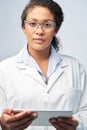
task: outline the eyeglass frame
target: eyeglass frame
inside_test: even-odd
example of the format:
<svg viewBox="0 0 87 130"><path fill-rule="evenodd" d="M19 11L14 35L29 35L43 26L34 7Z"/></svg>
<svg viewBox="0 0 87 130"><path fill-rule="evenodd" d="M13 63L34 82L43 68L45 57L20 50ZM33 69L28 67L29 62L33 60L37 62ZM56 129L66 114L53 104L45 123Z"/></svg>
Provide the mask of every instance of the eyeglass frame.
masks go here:
<svg viewBox="0 0 87 130"><path fill-rule="evenodd" d="M31 23L30 22L34 20L27 21L29 20L24 20L24 24L28 24L30 28L35 29L39 29L37 28L40 26L42 27L40 28L46 32L50 32L53 31L54 27L56 27L56 22L52 21L47 21L43 23L34 21L36 22L36 25L32 26L34 25L30 25ZM47 28L46 25L46 23L50 23L49 22L53 25L52 26ZM34 23L33 21L32 23ZM51 31L51 29L52 29L52 30ZM34 31L35 31L36 30L34 30Z"/></svg>

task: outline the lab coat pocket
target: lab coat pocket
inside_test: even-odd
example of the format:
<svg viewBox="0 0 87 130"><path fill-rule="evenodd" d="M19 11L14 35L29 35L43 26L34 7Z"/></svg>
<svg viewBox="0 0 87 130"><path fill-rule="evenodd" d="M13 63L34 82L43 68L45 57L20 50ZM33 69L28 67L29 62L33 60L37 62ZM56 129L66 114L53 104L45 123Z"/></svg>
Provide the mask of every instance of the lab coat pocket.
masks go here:
<svg viewBox="0 0 87 130"><path fill-rule="evenodd" d="M68 89L66 91L66 105L67 109L71 109L73 113L76 113L78 109L80 101L81 91L80 89L72 88Z"/></svg>

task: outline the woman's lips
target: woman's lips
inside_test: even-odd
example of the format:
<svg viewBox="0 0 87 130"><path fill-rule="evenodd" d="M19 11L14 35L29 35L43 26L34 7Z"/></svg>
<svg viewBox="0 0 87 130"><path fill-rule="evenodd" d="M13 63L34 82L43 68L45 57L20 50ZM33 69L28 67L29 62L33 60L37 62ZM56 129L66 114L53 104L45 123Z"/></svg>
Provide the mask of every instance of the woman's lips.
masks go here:
<svg viewBox="0 0 87 130"><path fill-rule="evenodd" d="M36 42L41 43L45 41L44 39L38 38L36 38L32 39Z"/></svg>

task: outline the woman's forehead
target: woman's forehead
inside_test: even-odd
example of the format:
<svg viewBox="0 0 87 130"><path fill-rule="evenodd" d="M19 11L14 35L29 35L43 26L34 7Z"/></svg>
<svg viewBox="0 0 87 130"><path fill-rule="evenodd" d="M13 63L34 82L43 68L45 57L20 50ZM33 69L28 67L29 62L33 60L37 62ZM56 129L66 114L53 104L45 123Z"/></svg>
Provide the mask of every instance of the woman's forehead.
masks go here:
<svg viewBox="0 0 87 130"><path fill-rule="evenodd" d="M54 20L54 17L50 10L48 8L40 6L36 6L34 7L29 9L27 14L26 19L30 18L33 19L42 19L40 20L44 19L47 19Z"/></svg>

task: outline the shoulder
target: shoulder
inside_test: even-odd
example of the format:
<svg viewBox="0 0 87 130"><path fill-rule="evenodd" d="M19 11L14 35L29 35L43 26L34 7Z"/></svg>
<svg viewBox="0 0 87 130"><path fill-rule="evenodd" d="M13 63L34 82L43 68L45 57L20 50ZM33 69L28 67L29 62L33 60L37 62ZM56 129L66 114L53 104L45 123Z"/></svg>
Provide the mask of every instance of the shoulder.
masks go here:
<svg viewBox="0 0 87 130"><path fill-rule="evenodd" d="M6 68L12 66L16 64L18 59L20 59L21 56L22 58L23 50L22 48L19 53L15 55L5 59L0 62L0 70L2 68Z"/></svg>
<svg viewBox="0 0 87 130"><path fill-rule="evenodd" d="M81 62L76 58L72 56L61 54L59 52L59 56L62 60L62 62L72 63L70 64L75 63L81 64Z"/></svg>
<svg viewBox="0 0 87 130"><path fill-rule="evenodd" d="M67 55L59 54L59 55L62 60L61 59L61 64L64 65L64 64L70 66L74 69L80 72L85 72L86 73L85 69L83 65L77 58Z"/></svg>
<svg viewBox="0 0 87 130"><path fill-rule="evenodd" d="M76 58L69 55L66 55L59 53L59 55L63 61L71 61L75 62L78 61Z"/></svg>
<svg viewBox="0 0 87 130"><path fill-rule="evenodd" d="M66 64L70 63L71 63L71 64L76 62L80 63L79 60L78 60L74 57L67 55L63 55L65 54L58 53L59 56L63 64L64 63L68 63Z"/></svg>
<svg viewBox="0 0 87 130"><path fill-rule="evenodd" d="M13 65L14 67L14 65L16 62L18 55L17 55L10 57L0 62L0 70L11 68Z"/></svg>

